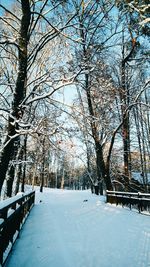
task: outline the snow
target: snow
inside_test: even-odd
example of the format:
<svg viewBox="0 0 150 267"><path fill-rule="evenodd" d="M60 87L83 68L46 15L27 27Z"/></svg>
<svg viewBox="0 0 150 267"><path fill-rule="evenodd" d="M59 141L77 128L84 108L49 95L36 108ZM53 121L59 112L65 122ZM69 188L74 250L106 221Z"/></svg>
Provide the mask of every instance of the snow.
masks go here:
<svg viewBox="0 0 150 267"><path fill-rule="evenodd" d="M139 23L139 24L143 26L144 25L148 23L150 23L150 18L146 18Z"/></svg>
<svg viewBox="0 0 150 267"><path fill-rule="evenodd" d="M142 177L140 172L132 172L132 177L138 181L142 183L143 181L143 177ZM150 173L147 173L148 182L150 182Z"/></svg>
<svg viewBox="0 0 150 267"><path fill-rule="evenodd" d="M14 202L18 200L22 197L28 195L28 193L32 192L30 191L32 190L29 191L25 193L21 192L17 193L17 195L7 199L0 201L0 210L8 206L9 205L13 204Z"/></svg>
<svg viewBox="0 0 150 267"><path fill-rule="evenodd" d="M150 216L141 215L136 212L125 209L120 206L117 207L106 203L104 197L92 195L89 191L81 191L49 189L44 188L44 193L36 192L36 203L25 223L19 237L14 246L11 254L7 262L6 267L94 267L150 267Z"/></svg>
<svg viewBox="0 0 150 267"><path fill-rule="evenodd" d="M21 196L19 195L17 195L15 196L2 201L0 201L0 209L2 209L8 206L9 205L13 204L13 202L19 200Z"/></svg>

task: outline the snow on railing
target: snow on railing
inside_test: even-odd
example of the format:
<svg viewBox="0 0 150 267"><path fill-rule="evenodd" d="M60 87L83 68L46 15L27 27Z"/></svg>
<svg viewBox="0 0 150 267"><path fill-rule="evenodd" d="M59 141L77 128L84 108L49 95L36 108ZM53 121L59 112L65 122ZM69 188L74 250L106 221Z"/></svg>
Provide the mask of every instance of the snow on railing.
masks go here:
<svg viewBox="0 0 150 267"><path fill-rule="evenodd" d="M23 193L19 194L14 197L5 200L1 202L0 203L0 266L3 266L11 250L12 246L17 238L24 222L34 204L35 198L35 191L33 191L29 193Z"/></svg>
<svg viewBox="0 0 150 267"><path fill-rule="evenodd" d="M125 206L129 207L130 209L134 208L138 210L140 212L138 213L145 212L145 211L150 213L150 194L146 193L140 193L126 192L112 191L108 191L107 189L106 194L106 202L113 204Z"/></svg>

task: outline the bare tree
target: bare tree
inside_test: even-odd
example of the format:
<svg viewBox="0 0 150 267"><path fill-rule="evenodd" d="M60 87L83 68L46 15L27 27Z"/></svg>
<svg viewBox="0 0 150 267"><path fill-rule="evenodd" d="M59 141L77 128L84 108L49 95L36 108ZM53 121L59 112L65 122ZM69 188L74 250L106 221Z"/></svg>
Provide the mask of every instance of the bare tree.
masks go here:
<svg viewBox="0 0 150 267"><path fill-rule="evenodd" d="M49 76L49 69L45 64L43 70L42 68L43 60L40 59L46 54L48 62L49 57L48 50L48 43L55 38L56 38L62 33L63 36L63 30L68 27L75 14L72 15L64 21L63 25L60 25L58 20L54 21L51 16L51 13L58 9L59 11L59 3L53 5L51 2L50 7L47 0L39 4L34 1L26 1L22 0L19 4L17 1L13 11L8 10L4 5L0 5L0 7L7 15L5 19L3 15L1 18L3 25L3 29L5 25L9 27L10 33L5 29L2 34L3 38L0 43L3 60L6 54L7 61L10 67L10 70L14 68L13 72L15 73L13 79L10 75L10 72L4 68L3 77L5 77L8 85L11 91L10 94L10 98L9 111L6 110L8 123L6 136L2 146L0 168L1 175L0 184L0 192L8 169L9 161L14 158L15 148L15 144L20 142L20 134L23 128L27 129L30 127L22 122L27 110L32 104L43 99L49 98L54 93L65 85L71 84L73 79L68 79L64 82L59 74L53 83L52 74ZM11 65L12 61L12 55L15 59L16 65ZM3 88L6 85L3 78ZM40 61L40 68L37 67ZM7 103L7 99L5 99L6 105ZM45 34L43 30L46 30Z"/></svg>

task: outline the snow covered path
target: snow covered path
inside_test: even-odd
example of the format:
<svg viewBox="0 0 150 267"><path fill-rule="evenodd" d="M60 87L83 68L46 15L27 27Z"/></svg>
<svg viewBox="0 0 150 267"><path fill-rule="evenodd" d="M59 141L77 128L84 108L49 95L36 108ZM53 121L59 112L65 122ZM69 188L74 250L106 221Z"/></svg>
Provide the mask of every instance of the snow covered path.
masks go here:
<svg viewBox="0 0 150 267"><path fill-rule="evenodd" d="M37 193L36 204L32 210L15 245L7 263L6 267L150 267L150 216L145 216L129 210L107 204L98 196L93 195L88 191L68 191L45 189L43 194ZM89 200L84 202L85 199Z"/></svg>

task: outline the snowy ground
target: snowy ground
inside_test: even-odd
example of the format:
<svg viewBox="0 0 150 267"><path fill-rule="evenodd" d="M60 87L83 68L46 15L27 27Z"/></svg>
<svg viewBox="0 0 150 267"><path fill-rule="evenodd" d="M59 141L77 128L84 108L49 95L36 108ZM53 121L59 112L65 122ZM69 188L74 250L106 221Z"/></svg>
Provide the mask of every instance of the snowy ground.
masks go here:
<svg viewBox="0 0 150 267"><path fill-rule="evenodd" d="M150 267L150 216L142 215L136 212L106 204L99 196L91 195L90 191L77 191L44 189L44 193L36 193L36 204L32 210L21 232L20 237L17 241L7 262L6 267Z"/></svg>

